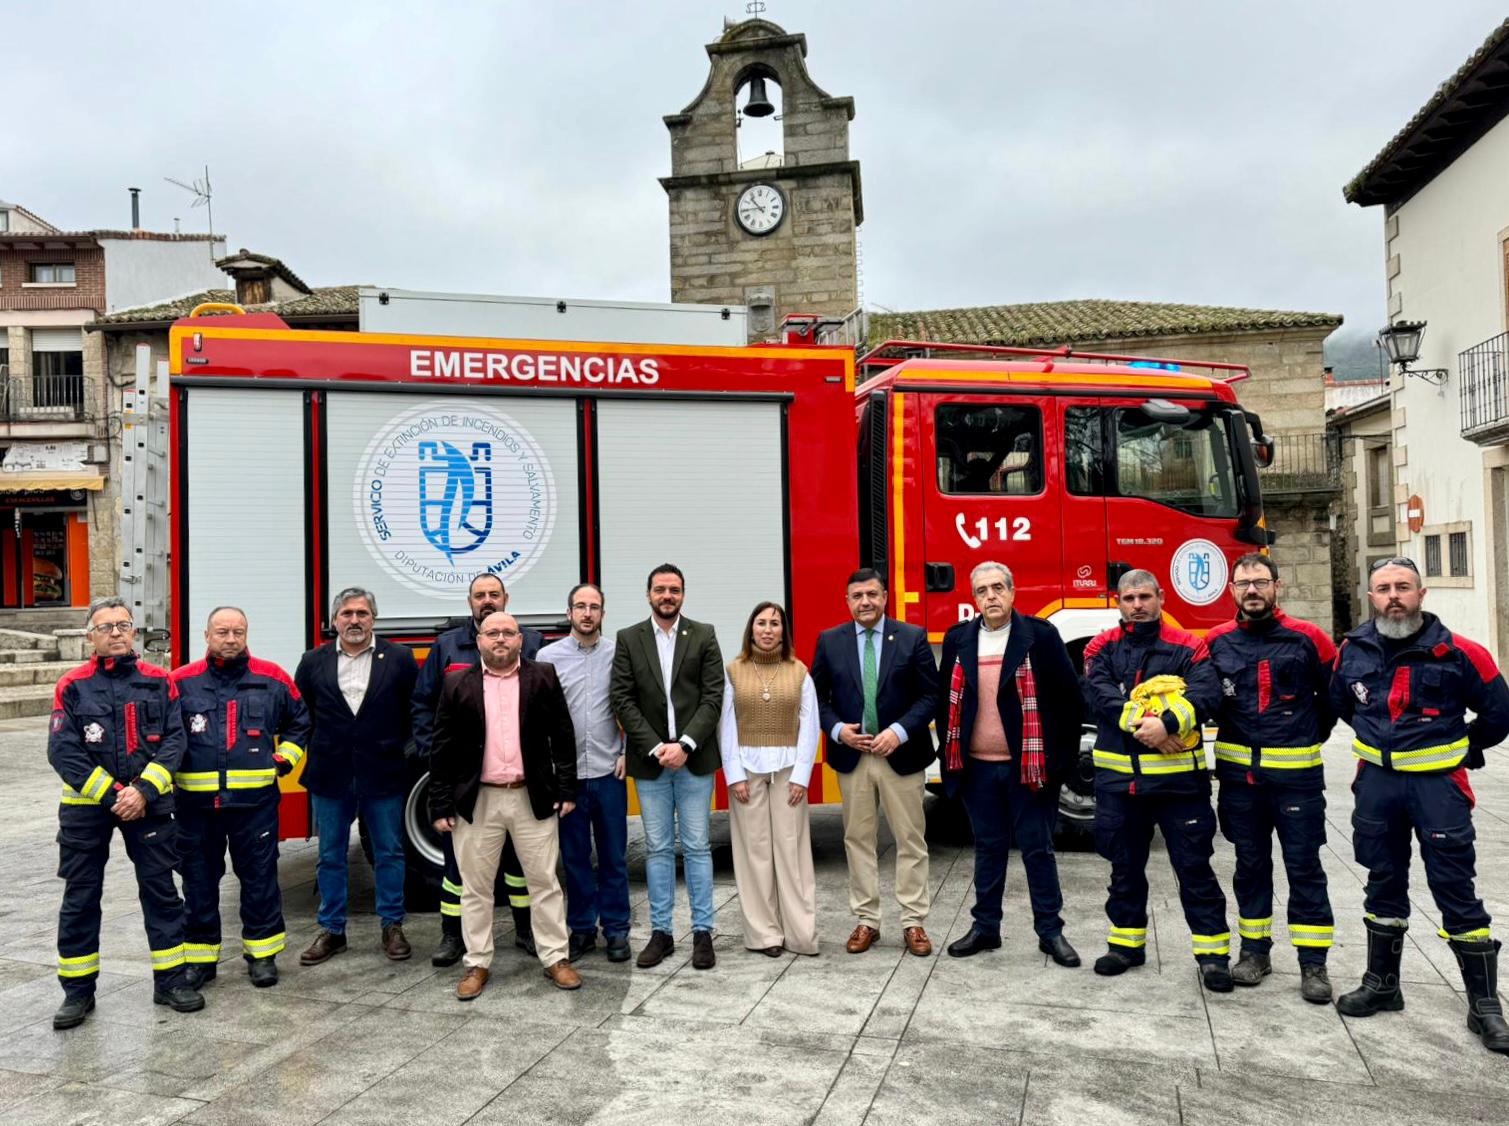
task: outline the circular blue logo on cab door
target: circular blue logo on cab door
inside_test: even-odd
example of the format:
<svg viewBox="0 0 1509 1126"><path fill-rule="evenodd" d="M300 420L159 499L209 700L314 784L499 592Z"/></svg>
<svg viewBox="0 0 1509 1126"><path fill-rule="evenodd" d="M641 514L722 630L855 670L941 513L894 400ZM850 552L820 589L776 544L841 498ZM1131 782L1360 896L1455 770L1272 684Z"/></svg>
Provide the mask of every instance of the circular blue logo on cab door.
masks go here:
<svg viewBox="0 0 1509 1126"><path fill-rule="evenodd" d="M535 439L506 414L489 409L424 406L397 415L377 431L360 460L354 484L354 499L364 543L388 573L411 590L430 595L452 595L478 573L492 571L508 582L530 570L548 543L555 519L555 487L549 464Z"/></svg>
<svg viewBox="0 0 1509 1126"><path fill-rule="evenodd" d="M1220 598L1227 584L1228 568L1225 555L1217 545L1206 539L1192 539L1179 546L1174 553L1170 567L1172 584L1177 594L1187 603L1193 605L1206 605Z"/></svg>

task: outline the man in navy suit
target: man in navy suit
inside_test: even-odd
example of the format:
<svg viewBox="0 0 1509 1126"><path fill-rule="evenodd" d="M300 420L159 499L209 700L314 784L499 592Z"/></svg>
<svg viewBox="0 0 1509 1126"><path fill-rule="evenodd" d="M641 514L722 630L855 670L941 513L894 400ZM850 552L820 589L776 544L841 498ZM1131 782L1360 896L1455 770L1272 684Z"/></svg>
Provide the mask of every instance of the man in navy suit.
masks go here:
<svg viewBox="0 0 1509 1126"><path fill-rule="evenodd" d="M405 867L402 812L410 778L404 752L411 734L411 697L419 669L408 647L375 637L376 599L369 591L354 587L335 596L330 616L337 638L303 654L294 678L314 724L302 780L309 793L319 846L316 874L321 900L317 918L322 929L300 957L301 965L316 965L347 948L345 933L348 880L347 856L352 822L359 811L371 835L377 912L382 922L382 947L391 960L407 960L412 950L403 932Z"/></svg>
<svg viewBox="0 0 1509 1126"><path fill-rule="evenodd" d="M929 727L934 711L937 669L924 629L885 616L887 593L882 575L866 567L851 574L845 595L852 620L820 634L811 672L827 742L826 762L837 772L841 795L852 909L859 921L847 943L849 953L866 952L879 936L880 904L877 849L878 807L883 809L896 841L895 893L900 907L904 942L910 953L926 957L933 951L924 927L930 904L923 801L927 767L935 755Z"/></svg>

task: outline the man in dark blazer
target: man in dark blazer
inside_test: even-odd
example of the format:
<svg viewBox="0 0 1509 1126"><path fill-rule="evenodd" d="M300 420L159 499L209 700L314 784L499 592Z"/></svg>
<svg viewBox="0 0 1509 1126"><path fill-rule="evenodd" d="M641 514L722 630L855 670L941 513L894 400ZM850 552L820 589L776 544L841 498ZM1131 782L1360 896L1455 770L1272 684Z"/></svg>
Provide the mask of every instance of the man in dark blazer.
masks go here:
<svg viewBox="0 0 1509 1126"><path fill-rule="evenodd" d="M652 935L636 962L642 969L656 965L673 952L672 920L675 891L675 842L679 827L693 931L693 967L708 970L716 963L712 942L715 919L709 825L715 775L721 763L716 737L724 689L723 661L713 627L680 616L685 594L685 578L675 564L667 563L652 570L646 586L651 618L617 633L610 687L612 705L625 735L627 773L634 778L646 840L646 867Z"/></svg>
<svg viewBox="0 0 1509 1126"><path fill-rule="evenodd" d="M919 956L929 956L933 949L924 927L930 904L923 804L927 767L935 756L929 727L933 718L937 670L924 629L885 616L887 593L883 578L874 569L863 568L850 575L845 594L852 620L820 634L811 672L827 742L826 761L838 773L849 875L851 908L860 921L846 943L849 953L863 953L878 939L881 913L877 854L878 808L883 809L896 841L895 887L906 949Z"/></svg>
<svg viewBox="0 0 1509 1126"><path fill-rule="evenodd" d="M473 1000L488 981L493 953L494 888L505 835L512 839L531 897L538 957L551 981L561 989L577 989L582 981L569 962L564 898L556 872L559 855L558 818L572 814L577 789L575 736L565 695L553 666L521 658L523 634L514 616L497 611L483 620L477 633L482 663L446 675L436 713L431 758L430 812L437 832L455 835L454 848L462 879L461 912L465 972L456 992L459 1000Z"/></svg>
<svg viewBox="0 0 1509 1126"><path fill-rule="evenodd" d="M382 923L382 946L390 960L407 960L412 950L403 932L405 867L402 812L410 777L404 751L411 734L411 697L419 669L409 648L375 637L376 597L360 587L343 589L333 600L331 619L337 638L302 655L294 679L314 725L302 780L310 795L312 817L319 839L317 879L321 900L318 916L321 931L299 958L302 965L315 965L346 949L349 839L352 822L359 812L368 830L373 852L377 911Z"/></svg>
<svg viewBox="0 0 1509 1126"><path fill-rule="evenodd" d="M1014 580L1008 567L998 562L983 562L974 568L969 579L978 615L949 629L943 641L936 719L942 753L944 792L962 798L975 835L975 900L971 931L947 947L950 956L964 957L1001 946L1002 902L1010 847L1014 842L1021 851L1040 949L1061 966L1080 966L1079 956L1063 935L1062 896L1052 841L1061 784L1077 766L1083 708L1077 674L1059 633L1049 622L1014 611Z"/></svg>

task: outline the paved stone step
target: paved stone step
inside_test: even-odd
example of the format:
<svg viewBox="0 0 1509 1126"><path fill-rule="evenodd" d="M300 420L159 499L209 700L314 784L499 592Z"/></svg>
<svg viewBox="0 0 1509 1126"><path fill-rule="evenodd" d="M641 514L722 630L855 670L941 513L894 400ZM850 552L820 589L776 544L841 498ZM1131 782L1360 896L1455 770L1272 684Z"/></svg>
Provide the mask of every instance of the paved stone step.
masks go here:
<svg viewBox="0 0 1509 1126"><path fill-rule="evenodd" d="M0 628L0 649L56 649L56 640L51 633L39 633L9 628Z"/></svg>
<svg viewBox="0 0 1509 1126"><path fill-rule="evenodd" d="M30 648L21 649L7 648L0 648L0 665L13 665L41 663L55 661L59 658L56 648L50 651Z"/></svg>
<svg viewBox="0 0 1509 1126"><path fill-rule="evenodd" d="M39 662L0 664L0 688L38 685L53 686L61 676L77 666L77 662L52 660Z"/></svg>
<svg viewBox="0 0 1509 1126"><path fill-rule="evenodd" d="M0 719L47 715L51 712L54 688L49 684L0 688Z"/></svg>

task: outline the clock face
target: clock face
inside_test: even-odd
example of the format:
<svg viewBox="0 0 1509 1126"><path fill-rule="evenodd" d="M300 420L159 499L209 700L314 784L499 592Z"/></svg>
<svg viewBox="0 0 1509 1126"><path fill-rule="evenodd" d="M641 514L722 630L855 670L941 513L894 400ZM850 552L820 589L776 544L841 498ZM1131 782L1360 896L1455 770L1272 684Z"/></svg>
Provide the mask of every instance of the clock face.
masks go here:
<svg viewBox="0 0 1509 1126"><path fill-rule="evenodd" d="M776 229L782 221L785 211L785 199L779 189L771 184L753 184L741 193L736 202L735 212L738 223L744 230L753 235L766 235Z"/></svg>

